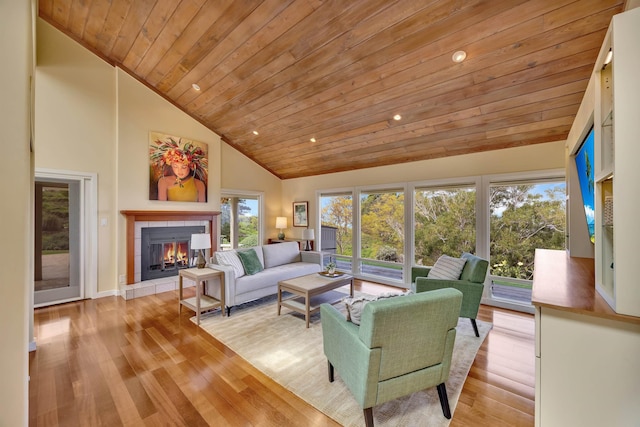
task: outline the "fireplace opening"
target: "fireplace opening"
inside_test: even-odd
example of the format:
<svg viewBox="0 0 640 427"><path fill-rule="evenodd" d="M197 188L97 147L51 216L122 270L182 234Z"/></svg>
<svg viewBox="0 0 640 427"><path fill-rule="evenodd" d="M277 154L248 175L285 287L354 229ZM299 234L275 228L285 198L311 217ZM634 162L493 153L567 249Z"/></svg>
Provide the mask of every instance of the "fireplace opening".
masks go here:
<svg viewBox="0 0 640 427"><path fill-rule="evenodd" d="M142 281L177 275L179 270L185 268L195 265L195 261L196 255L192 254L190 247L191 234L201 233L205 232L205 226L185 226L183 227L154 227L141 229L141 279Z"/></svg>

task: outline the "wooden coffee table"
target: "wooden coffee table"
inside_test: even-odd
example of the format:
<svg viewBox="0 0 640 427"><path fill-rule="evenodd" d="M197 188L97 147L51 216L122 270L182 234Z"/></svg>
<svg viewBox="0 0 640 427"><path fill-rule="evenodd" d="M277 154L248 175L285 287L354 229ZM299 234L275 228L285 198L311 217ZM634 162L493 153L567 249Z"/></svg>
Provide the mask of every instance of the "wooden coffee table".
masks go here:
<svg viewBox="0 0 640 427"><path fill-rule="evenodd" d="M350 285L350 296L353 297L354 293L354 285L352 276L344 273L338 276L327 276L317 273L307 275L279 282L278 287L278 303L277 305L278 315L280 315L282 306L305 315L306 323L306 327L309 329L310 315L320 310L321 303L334 303L340 300L345 294L339 295L330 291L334 290L343 286ZM295 295L285 299L282 298L282 293L286 291Z"/></svg>

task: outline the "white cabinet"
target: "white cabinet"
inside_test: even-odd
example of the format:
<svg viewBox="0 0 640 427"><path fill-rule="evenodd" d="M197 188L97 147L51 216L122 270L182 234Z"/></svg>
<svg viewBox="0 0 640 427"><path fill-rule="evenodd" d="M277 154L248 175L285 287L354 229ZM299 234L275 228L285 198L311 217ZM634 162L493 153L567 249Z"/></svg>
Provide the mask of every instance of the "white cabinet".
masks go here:
<svg viewBox="0 0 640 427"><path fill-rule="evenodd" d="M634 255L640 242L640 228L637 223L640 212L640 113L640 15L640 7L614 16L596 63L594 124L595 134L595 259L596 289L616 313L640 317L640 278ZM610 51L612 55L611 63L605 63Z"/></svg>

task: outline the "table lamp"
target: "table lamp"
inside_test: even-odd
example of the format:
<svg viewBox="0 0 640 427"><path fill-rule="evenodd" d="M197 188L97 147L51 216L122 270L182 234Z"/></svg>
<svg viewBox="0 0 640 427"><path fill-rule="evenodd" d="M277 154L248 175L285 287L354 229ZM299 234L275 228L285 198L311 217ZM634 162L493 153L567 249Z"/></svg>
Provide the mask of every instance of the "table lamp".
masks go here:
<svg viewBox="0 0 640 427"><path fill-rule="evenodd" d="M310 241L315 239L314 234L314 229L304 229L302 232L302 240L306 240L305 247L304 251L310 251L311 249Z"/></svg>
<svg viewBox="0 0 640 427"><path fill-rule="evenodd" d="M283 230L285 228L287 228L287 218L285 217L277 217L276 220L276 228L280 229L280 233L278 235L278 239L280 240L284 240L285 236Z"/></svg>
<svg viewBox="0 0 640 427"><path fill-rule="evenodd" d="M211 239L210 234L206 233L199 234L191 234L191 249L198 251L197 265L196 263L197 268L205 268L206 262L204 256L204 250L211 248Z"/></svg>

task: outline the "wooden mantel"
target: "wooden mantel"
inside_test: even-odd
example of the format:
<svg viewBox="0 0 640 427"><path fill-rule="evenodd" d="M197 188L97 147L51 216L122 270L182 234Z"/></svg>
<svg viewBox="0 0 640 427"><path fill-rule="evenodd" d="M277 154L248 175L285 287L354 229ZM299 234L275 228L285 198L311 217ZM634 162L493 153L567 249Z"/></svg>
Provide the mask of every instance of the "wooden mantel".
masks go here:
<svg viewBox="0 0 640 427"><path fill-rule="evenodd" d="M139 210L122 210L120 213L126 217L126 255L127 263L126 284L135 284L135 225L136 221L208 221L211 243L212 252L217 251L217 216L221 213L216 211L161 211Z"/></svg>

